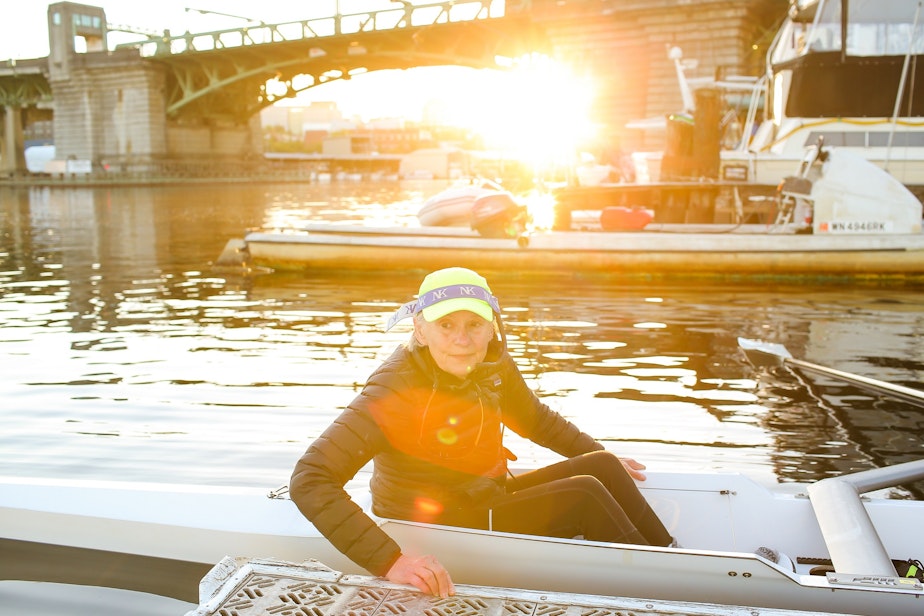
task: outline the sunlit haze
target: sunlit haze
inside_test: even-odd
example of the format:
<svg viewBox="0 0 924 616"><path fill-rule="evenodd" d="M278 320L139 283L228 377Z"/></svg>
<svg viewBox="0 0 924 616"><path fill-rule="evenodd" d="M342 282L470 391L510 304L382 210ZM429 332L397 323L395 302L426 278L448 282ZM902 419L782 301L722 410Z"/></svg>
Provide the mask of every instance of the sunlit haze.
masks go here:
<svg viewBox="0 0 924 616"><path fill-rule="evenodd" d="M475 69L462 67L424 67L400 71L380 71L356 77L348 82L335 82L307 90L295 99L280 104L297 105L316 101L335 100L346 117L357 115L366 120L383 117L401 117L416 121L422 120L424 108L438 108L441 123L472 129L483 136L485 147L513 152L522 160L538 163L552 162L549 157L561 154L592 135L593 127L587 119L593 95L592 85L568 73L566 69L548 58L536 56L517 59L508 70Z"/></svg>
<svg viewBox="0 0 924 616"><path fill-rule="evenodd" d="M587 118L593 95L592 83L579 79L546 57L512 59L509 69L504 71L451 66L379 71L358 75L347 81L337 80L305 90L297 97L280 104L307 105L314 101L334 101L344 116L368 121L379 118L402 118L413 121L422 121L425 109L438 109L441 123L468 128L483 136L484 147L503 151L532 163L550 163L553 157L566 156L594 132ZM162 0L156 4L106 0L86 3L106 9L108 23L128 26L155 33L168 29L173 33L194 32L240 27L251 21L274 23L331 15L338 9L343 13L396 7L386 0L327 0L301 4L269 3L261 5L235 0ZM0 23L0 59L47 57L47 4L0 0L0 9L7 18ZM110 32L110 44L140 39L138 35Z"/></svg>

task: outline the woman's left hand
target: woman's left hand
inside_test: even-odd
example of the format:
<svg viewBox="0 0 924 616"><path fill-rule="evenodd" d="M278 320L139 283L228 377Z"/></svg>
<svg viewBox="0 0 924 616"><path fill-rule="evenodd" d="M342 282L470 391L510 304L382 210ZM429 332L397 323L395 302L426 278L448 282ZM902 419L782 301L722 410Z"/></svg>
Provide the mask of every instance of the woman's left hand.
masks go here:
<svg viewBox="0 0 924 616"><path fill-rule="evenodd" d="M630 458L619 458L623 466L632 478L638 481L645 481L647 477L641 471L647 468L645 465Z"/></svg>

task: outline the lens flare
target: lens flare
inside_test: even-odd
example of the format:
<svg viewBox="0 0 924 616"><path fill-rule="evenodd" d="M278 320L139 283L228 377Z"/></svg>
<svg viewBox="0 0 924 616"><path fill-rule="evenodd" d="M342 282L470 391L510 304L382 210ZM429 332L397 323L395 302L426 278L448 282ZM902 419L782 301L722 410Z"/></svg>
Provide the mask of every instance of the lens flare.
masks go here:
<svg viewBox="0 0 924 616"><path fill-rule="evenodd" d="M414 506L415 510L419 515L427 517L438 515L444 510L443 505L439 502L429 498L419 497L414 500Z"/></svg>
<svg viewBox="0 0 924 616"><path fill-rule="evenodd" d="M449 103L448 115L457 123L466 127L482 136L485 148L503 152L536 168L547 168L569 164L576 150L593 136L595 127L590 120L590 111L594 95L591 79L577 77L568 67L545 56L532 55L519 58L508 71L489 70L482 71L481 85L471 91L467 97L458 97Z"/></svg>

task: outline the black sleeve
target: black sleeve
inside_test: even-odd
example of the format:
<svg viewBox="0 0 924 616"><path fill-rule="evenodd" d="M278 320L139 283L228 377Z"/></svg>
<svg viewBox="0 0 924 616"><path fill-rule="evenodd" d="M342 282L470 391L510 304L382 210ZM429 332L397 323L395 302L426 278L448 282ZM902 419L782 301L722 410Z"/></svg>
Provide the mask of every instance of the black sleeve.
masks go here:
<svg viewBox="0 0 924 616"><path fill-rule="evenodd" d="M344 487L383 445L385 437L368 412L347 408L309 447L296 464L290 482L290 496L301 512L334 546L354 562L374 575L384 576L401 554L399 545L384 532L349 496Z"/></svg>

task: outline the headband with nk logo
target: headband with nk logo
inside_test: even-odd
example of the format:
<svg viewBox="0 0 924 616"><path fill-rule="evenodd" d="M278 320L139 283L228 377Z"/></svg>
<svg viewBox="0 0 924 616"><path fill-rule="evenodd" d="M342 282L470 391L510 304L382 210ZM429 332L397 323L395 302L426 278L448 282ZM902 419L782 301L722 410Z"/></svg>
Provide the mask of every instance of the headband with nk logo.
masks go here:
<svg viewBox="0 0 924 616"><path fill-rule="evenodd" d="M489 305L496 314L500 314L499 302L495 296L482 287L474 285L457 284L436 288L425 293L416 299L409 302L400 307L388 320L385 330L389 330L397 323L416 314L425 308L449 299L474 299L483 301Z"/></svg>

